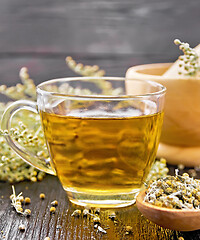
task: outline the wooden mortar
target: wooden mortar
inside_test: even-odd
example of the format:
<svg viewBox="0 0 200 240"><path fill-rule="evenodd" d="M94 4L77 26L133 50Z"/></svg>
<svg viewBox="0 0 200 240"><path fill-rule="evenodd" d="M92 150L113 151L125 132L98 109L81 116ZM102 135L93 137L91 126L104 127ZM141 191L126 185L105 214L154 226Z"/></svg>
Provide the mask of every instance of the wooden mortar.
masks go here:
<svg viewBox="0 0 200 240"><path fill-rule="evenodd" d="M171 164L182 164L186 166L200 166L200 78L173 78L162 76L165 71L170 67L172 63L160 63L158 64L149 64L130 67L126 73L126 78L129 80L133 79L150 80L161 83L163 85L167 88L166 98L164 111L165 113L161 139L158 150L157 156L166 158L167 162ZM126 81L127 94L131 94L131 90L133 87L131 81Z"/></svg>

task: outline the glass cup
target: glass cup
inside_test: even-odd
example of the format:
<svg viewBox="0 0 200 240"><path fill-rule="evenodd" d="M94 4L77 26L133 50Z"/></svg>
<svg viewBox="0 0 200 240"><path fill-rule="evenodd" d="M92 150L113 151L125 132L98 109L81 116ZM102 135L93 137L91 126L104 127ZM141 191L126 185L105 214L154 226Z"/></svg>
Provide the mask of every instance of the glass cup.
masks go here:
<svg viewBox="0 0 200 240"><path fill-rule="evenodd" d="M155 158L160 136L163 119L163 114L164 98L166 89L160 84L154 82L141 80L130 80L132 85L131 95L127 95L128 80L124 78L108 77L81 77L77 78L65 78L52 80L41 83L37 88L37 103L26 100L17 101L11 104L5 111L2 120L2 130L8 129L8 135L5 136L8 143L13 150L24 160L28 163L41 170L51 174L57 175L71 202L84 206L86 205L102 207L120 207L129 205L134 203L136 195L139 191L145 180L150 170L150 168ZM46 159L37 156L12 139L9 133L12 117L21 109L25 109L35 113L39 113L45 136L50 158L50 162Z"/></svg>

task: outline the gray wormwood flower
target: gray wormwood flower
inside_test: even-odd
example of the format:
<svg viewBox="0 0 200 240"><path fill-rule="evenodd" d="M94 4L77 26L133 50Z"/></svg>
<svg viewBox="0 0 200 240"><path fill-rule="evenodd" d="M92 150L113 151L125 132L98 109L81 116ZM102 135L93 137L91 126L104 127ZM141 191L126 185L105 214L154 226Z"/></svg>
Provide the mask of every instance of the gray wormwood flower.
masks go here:
<svg viewBox="0 0 200 240"><path fill-rule="evenodd" d="M76 63L74 59L73 60L71 56L67 56L69 57L66 57L66 62L69 68L73 70L76 73L80 75L90 77L88 76L95 77L101 77L105 75L105 71L98 68L100 67L96 65L91 66L89 65L85 65L85 66L81 63Z"/></svg>
<svg viewBox="0 0 200 240"><path fill-rule="evenodd" d="M23 111L25 112L19 112L17 116L13 120L13 126L10 130L9 134L13 137L13 139L32 152L37 155L45 158L49 158L40 122L37 115ZM30 180L34 182L38 180L42 180L46 174L42 172L27 164L11 150L3 136L9 132L7 131L0 131L0 181L19 182L25 180ZM1 110L5 109L6 105L1 103ZM19 121L23 118L23 122ZM1 111L0 116L1 118L2 113ZM34 128L29 127L32 125ZM34 122L36 124L31 124Z"/></svg>
<svg viewBox="0 0 200 240"><path fill-rule="evenodd" d="M166 159L162 158L160 160L156 160L151 169L146 180L145 184L146 186L150 185L153 181L159 180L158 179L166 177L169 171L169 170L166 163Z"/></svg>
<svg viewBox="0 0 200 240"><path fill-rule="evenodd" d="M7 87L6 85L1 85L0 88L0 93L4 94L5 95L14 100L27 99L32 100L36 100L36 87L33 81L30 77L28 73L28 69L24 67L20 70L20 71L19 75L21 80L21 83L16 84L16 86Z"/></svg>
<svg viewBox="0 0 200 240"><path fill-rule="evenodd" d="M90 79L90 83L91 82L95 83L98 88L101 89L102 93L102 94L107 95L115 95L115 96L120 94L124 91L123 90L122 88L117 88L113 89L111 84L109 81L103 80L99 81L95 79L96 77L102 77L105 75L105 71L101 69L99 69L99 66L95 65L92 66L88 65L84 65L81 63L76 63L74 59L73 60L71 56L69 56L66 58L66 62L69 68L73 70L76 73L80 75L89 77L93 77L95 78L94 79ZM82 91L84 91L88 92L88 90L82 89ZM89 93L90 95L90 92Z"/></svg>
<svg viewBox="0 0 200 240"><path fill-rule="evenodd" d="M182 74L193 76L194 76L200 71L199 58L199 57L195 49L191 48L188 43L181 42L179 39L175 39L174 42L177 45L179 45L179 49L183 51L184 55L179 57L180 62L179 67L179 72L180 76Z"/></svg>
<svg viewBox="0 0 200 240"><path fill-rule="evenodd" d="M40 157L49 158L47 150L40 121L39 116L29 112L25 111L20 111L12 121L12 127L9 133L13 138L14 140L18 142L22 145L27 148L32 152ZM42 172L27 164L11 150L4 138L4 134L8 134L8 131L0 131L0 181L19 182L25 180L30 180L34 182L38 180L42 180L46 174ZM27 68L22 68L19 74L22 83L20 83L15 86L7 88L4 84L0 86L0 93L5 95L14 100L23 99L36 100L36 87L32 79L30 79ZM10 103L0 103L0 120L3 113L6 108ZM23 122L20 120L23 119Z"/></svg>

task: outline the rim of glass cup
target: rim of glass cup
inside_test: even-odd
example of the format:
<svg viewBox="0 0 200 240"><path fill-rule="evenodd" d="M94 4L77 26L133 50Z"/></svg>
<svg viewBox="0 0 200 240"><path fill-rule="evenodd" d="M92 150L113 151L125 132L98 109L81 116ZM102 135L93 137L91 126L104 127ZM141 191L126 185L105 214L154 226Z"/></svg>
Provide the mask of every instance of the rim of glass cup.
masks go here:
<svg viewBox="0 0 200 240"><path fill-rule="evenodd" d="M58 82L66 82L82 80L86 81L87 80L114 80L122 81L122 80L126 81L126 79L126 78L120 77L66 77L64 78L59 78L45 81L36 86L37 93L45 94L60 97L76 99L78 98L85 99L92 99L113 100L118 99L116 100L124 99L143 98L152 96L161 95L165 94L166 90L166 87L159 83L149 80L131 79L127 79L129 81L147 82L151 84L151 86L158 87L160 87L161 90L156 91L151 93L130 95L105 95L101 94L97 95L85 95L67 94L59 93L51 91L47 91L41 88L46 85Z"/></svg>

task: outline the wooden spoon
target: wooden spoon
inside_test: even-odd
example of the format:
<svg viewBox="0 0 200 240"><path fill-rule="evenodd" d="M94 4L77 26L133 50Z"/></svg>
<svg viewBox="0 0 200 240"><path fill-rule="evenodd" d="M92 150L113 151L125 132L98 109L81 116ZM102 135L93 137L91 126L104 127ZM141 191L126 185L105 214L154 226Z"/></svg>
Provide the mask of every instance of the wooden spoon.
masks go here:
<svg viewBox="0 0 200 240"><path fill-rule="evenodd" d="M136 202L137 207L142 214L148 219L160 226L166 228L179 231L191 231L195 230L200 229L200 210L194 209L195 210L170 209L162 207L158 207L151 204L143 201L143 200L145 196L145 190L141 192L140 192L137 197Z"/></svg>

